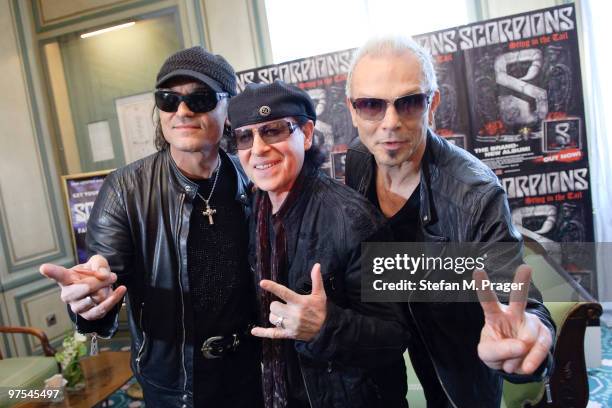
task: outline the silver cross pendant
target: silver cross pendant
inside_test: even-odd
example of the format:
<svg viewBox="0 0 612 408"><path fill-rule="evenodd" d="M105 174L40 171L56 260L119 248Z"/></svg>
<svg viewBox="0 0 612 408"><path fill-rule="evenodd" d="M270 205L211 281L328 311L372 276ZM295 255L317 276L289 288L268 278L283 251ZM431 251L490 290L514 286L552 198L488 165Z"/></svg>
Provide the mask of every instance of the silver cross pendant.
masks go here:
<svg viewBox="0 0 612 408"><path fill-rule="evenodd" d="M206 209L206 210L202 212L203 215L208 217L209 223L209 225L213 225L214 224L213 215L217 213L216 209L211 208L209 205L208 201L205 201Z"/></svg>

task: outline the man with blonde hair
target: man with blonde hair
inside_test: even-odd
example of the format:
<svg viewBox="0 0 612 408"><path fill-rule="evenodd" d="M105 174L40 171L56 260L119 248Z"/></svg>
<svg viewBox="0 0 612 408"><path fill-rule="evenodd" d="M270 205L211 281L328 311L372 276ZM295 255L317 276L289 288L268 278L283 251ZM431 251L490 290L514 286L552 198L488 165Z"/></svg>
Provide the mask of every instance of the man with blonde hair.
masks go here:
<svg viewBox="0 0 612 408"><path fill-rule="evenodd" d="M346 182L378 207L386 215L397 242L481 242L480 251L489 253L489 262L485 264L492 281L511 282L515 271L514 281L526 284L524 291L510 295L523 295L527 300L501 304L492 290L479 295L481 303L405 303L405 312L411 334L408 349L413 365L425 392L429 407L496 407L500 406L503 377L516 383L547 379L552 365L551 348L555 330L549 313L542 303L540 293L530 283L531 269L522 263L522 237L512 225L506 194L493 172L469 153L447 142L432 131L435 111L441 102L433 63L428 52L409 38L396 36L372 39L357 51L350 69L346 86L347 100L354 125L360 136L348 149L346 165ZM514 242L513 251L494 254L493 243ZM480 283L489 278L484 271L476 271L473 278Z"/></svg>

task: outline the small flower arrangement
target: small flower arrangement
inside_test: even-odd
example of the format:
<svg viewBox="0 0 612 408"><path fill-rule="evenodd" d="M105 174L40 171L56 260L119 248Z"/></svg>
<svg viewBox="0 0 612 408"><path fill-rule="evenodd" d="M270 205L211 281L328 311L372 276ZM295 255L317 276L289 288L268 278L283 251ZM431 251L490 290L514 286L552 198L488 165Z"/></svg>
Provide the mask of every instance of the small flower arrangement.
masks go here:
<svg viewBox="0 0 612 408"><path fill-rule="evenodd" d="M74 333L68 333L65 337L62 344L62 350L56 353L55 356L56 361L61 365L62 375L67 381L66 388L75 390L85 386L85 380L83 372L79 363L80 358L86 355L87 351L86 341L87 337L75 331Z"/></svg>

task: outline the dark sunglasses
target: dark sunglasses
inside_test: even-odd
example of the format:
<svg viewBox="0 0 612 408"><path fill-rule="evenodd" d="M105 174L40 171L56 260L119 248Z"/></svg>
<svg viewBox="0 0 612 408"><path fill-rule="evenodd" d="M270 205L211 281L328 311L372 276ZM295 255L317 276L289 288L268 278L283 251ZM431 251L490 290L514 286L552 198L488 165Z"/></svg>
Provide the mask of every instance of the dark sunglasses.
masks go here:
<svg viewBox="0 0 612 408"><path fill-rule="evenodd" d="M388 104L393 104L398 115L403 120L416 118L423 114L431 100L431 93L417 93L399 97L391 101L378 98L358 98L350 101L353 107L361 118L368 121L381 121L385 116Z"/></svg>
<svg viewBox="0 0 612 408"><path fill-rule="evenodd" d="M229 96L228 93L216 92L196 92L186 95L182 95L171 91L159 90L155 92L155 101L156 105L161 111L168 112L176 112L181 102L185 102L190 111L197 113L204 113L214 110L218 102L218 101Z"/></svg>
<svg viewBox="0 0 612 408"><path fill-rule="evenodd" d="M284 120L273 122L254 128L233 130L233 134L236 142L236 146L238 150L243 150L252 148L256 132L261 137L266 144L274 144L285 140L299 127L297 124Z"/></svg>

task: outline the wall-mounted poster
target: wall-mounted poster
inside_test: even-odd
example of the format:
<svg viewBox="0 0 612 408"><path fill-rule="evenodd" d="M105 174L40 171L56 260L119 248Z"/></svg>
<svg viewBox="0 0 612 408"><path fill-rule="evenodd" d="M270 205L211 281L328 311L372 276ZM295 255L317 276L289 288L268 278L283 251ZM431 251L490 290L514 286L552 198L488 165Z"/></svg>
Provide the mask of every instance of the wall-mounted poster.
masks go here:
<svg viewBox="0 0 612 408"><path fill-rule="evenodd" d="M597 294L593 259L586 250L581 257L567 255L575 251L563 250L579 242L593 242L594 236L587 144L575 8L571 4L485 21L417 36L416 40L430 50L436 61L442 95L442 115L436 114L436 124L442 136L453 135L440 120L448 115L444 106L449 95L464 95L463 109L457 116L469 123L466 149L487 164L498 176L508 196L513 222L523 233L544 244L558 243L559 262L593 295ZM460 84L448 78L447 72L465 72Z"/></svg>
<svg viewBox="0 0 612 408"><path fill-rule="evenodd" d="M101 171L68 175L62 177L62 182L71 229L71 236L74 253L78 263L84 263L87 259L87 254L85 240L89 215L99 191L106 177L112 170Z"/></svg>
<svg viewBox="0 0 612 408"><path fill-rule="evenodd" d="M592 242L594 238L588 157L575 8L570 4L475 23L415 36L415 40L429 50L434 58L441 100L435 115L435 131L450 142L469 151L490 167L498 176L507 193L514 224L525 234L541 243L557 245L560 263L592 294L597 294L594 270L594 258L585 255L581 258L567 256L564 246L579 242ZM244 71L237 74L240 91L250 82L269 83L276 79L294 84L309 92L316 104L318 118L316 128L319 143L323 145L329 159L322 170L338 179L344 178L344 154L347 144L356 136L345 101L344 89L348 70L354 50L347 50Z"/></svg>
<svg viewBox="0 0 612 408"><path fill-rule="evenodd" d="M115 100L116 109L123 147L126 165L127 164L155 153L156 150L154 142L154 136L155 132L153 118L154 100L154 96L152 92L140 94L119 98Z"/></svg>

